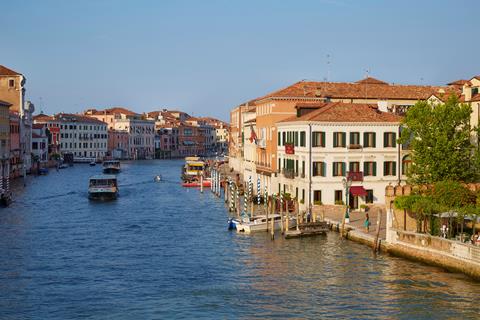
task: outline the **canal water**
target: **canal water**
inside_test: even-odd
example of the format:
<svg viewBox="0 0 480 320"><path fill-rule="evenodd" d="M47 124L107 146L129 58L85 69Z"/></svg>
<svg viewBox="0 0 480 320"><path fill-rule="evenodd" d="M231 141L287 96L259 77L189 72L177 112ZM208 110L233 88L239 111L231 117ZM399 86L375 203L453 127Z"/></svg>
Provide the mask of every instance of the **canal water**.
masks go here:
<svg viewBox="0 0 480 320"><path fill-rule="evenodd" d="M384 255L374 256L369 248L340 238L337 233L315 238L271 241L266 233L250 236L226 231L227 214L223 201L213 196L207 189L203 195L197 190L180 188L179 181L181 161L165 161L124 162L119 176L120 198L112 202L92 202L87 199L88 177L101 171L100 166L79 165L40 177L28 177L25 189L21 180L16 181L17 201L8 208L0 210L0 319L170 319L174 318L203 319L299 318L414 319L478 318L480 313L480 284L459 274L448 273L440 269ZM152 177L160 173L165 180L155 184Z"/></svg>

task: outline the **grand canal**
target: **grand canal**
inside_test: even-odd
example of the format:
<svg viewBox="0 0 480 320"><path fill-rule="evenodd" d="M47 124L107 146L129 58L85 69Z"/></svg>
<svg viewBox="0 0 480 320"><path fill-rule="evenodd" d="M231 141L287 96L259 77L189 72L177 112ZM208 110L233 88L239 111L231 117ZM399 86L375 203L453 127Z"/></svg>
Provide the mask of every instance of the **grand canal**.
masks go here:
<svg viewBox="0 0 480 320"><path fill-rule="evenodd" d="M0 319L145 319L196 318L382 318L389 319L436 318L478 318L480 285L462 275L447 273L440 269L384 255L374 256L369 248L341 239L335 232L320 238L270 241L266 234L248 236L226 231L227 212L223 202L208 191L202 194L197 190L181 189L179 182L181 161L147 161L134 163L123 163L123 170L119 175L121 197L115 202L89 202L86 192L88 177L101 171L100 167L79 165L41 177L27 177L27 187L22 187L21 180L16 182L17 201L10 207L0 211ZM165 181L158 183L152 182L155 174L161 174Z"/></svg>

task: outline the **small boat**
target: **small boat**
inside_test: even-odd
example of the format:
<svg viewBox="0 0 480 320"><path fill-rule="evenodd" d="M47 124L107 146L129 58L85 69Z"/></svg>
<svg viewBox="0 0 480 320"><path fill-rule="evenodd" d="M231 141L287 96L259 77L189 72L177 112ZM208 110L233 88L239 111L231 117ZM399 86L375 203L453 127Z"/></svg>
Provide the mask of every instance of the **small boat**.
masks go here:
<svg viewBox="0 0 480 320"><path fill-rule="evenodd" d="M68 164L64 163L63 163L59 165L59 169L65 169L69 167Z"/></svg>
<svg viewBox="0 0 480 320"><path fill-rule="evenodd" d="M155 183L156 182L160 182L161 180L161 176L160 175L156 175L154 178Z"/></svg>
<svg viewBox="0 0 480 320"><path fill-rule="evenodd" d="M196 180L193 180L189 181L184 181L182 184L183 187L200 187L201 185L200 181ZM207 179L206 178L203 182L203 187L211 187L211 180Z"/></svg>
<svg viewBox="0 0 480 320"><path fill-rule="evenodd" d="M96 199L103 200L116 199L118 195L118 186L117 179L115 175L96 175L89 178L89 186L88 191L90 199Z"/></svg>
<svg viewBox="0 0 480 320"><path fill-rule="evenodd" d="M185 164L182 168L182 178L184 181L199 177L200 175L204 174L204 172L206 167L206 163L199 158L201 157L186 157L185 160Z"/></svg>
<svg viewBox="0 0 480 320"><path fill-rule="evenodd" d="M267 219L265 215L260 215L253 218L254 219L250 218L246 221L235 221L236 228L237 232L242 232L249 233L261 231L267 231ZM272 219L274 219L274 230L280 230L281 226L281 214L274 214L273 216L269 214L268 221L268 228L271 228ZM292 217L288 220L289 228L296 227L296 219Z"/></svg>
<svg viewBox="0 0 480 320"><path fill-rule="evenodd" d="M107 160L103 162L103 172L107 174L114 174L120 172L120 161L116 160Z"/></svg>
<svg viewBox="0 0 480 320"><path fill-rule="evenodd" d="M48 168L44 167L42 169L41 167L38 171L38 174L41 175L47 175L49 171Z"/></svg>
<svg viewBox="0 0 480 320"><path fill-rule="evenodd" d="M96 166L96 162L94 161L93 161L88 164L91 166Z"/></svg>

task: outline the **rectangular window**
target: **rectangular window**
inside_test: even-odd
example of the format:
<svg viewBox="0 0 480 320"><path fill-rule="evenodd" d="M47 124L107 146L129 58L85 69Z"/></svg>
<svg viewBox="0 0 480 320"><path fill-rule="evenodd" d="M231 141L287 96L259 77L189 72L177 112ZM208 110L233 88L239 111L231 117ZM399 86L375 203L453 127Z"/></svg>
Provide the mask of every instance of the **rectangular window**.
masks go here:
<svg viewBox="0 0 480 320"><path fill-rule="evenodd" d="M305 174L305 161L302 161L302 175L304 178Z"/></svg>
<svg viewBox="0 0 480 320"><path fill-rule="evenodd" d="M313 162L313 169L312 176L320 176L325 177L326 175L326 163L324 162Z"/></svg>
<svg viewBox="0 0 480 320"><path fill-rule="evenodd" d="M341 190L335 190L334 193L335 204L337 204L341 202L343 202L343 191Z"/></svg>
<svg viewBox="0 0 480 320"><path fill-rule="evenodd" d="M298 146L299 140L299 136L298 132L294 132L294 145L297 146Z"/></svg>
<svg viewBox="0 0 480 320"><path fill-rule="evenodd" d="M376 176L376 162L364 162L364 176Z"/></svg>
<svg viewBox="0 0 480 320"><path fill-rule="evenodd" d="M395 147L396 145L396 133L394 132L385 132L384 135L384 147Z"/></svg>
<svg viewBox="0 0 480 320"><path fill-rule="evenodd" d="M370 203L369 204L373 203L374 198L373 195L373 190L369 189L367 189L366 192L367 193L365 199L366 203Z"/></svg>
<svg viewBox="0 0 480 320"><path fill-rule="evenodd" d="M300 147L305 147L306 145L306 133L305 131L301 131L300 134Z"/></svg>
<svg viewBox="0 0 480 320"><path fill-rule="evenodd" d="M346 133L344 132L334 132L333 135L333 147L346 147Z"/></svg>
<svg viewBox="0 0 480 320"><path fill-rule="evenodd" d="M375 132L365 132L364 135L364 147L369 148L367 147L374 148L376 147L376 136Z"/></svg>
<svg viewBox="0 0 480 320"><path fill-rule="evenodd" d="M360 162L350 162L349 165L349 171L352 172L360 172Z"/></svg>
<svg viewBox="0 0 480 320"><path fill-rule="evenodd" d="M345 162L333 162L333 176L345 176L346 174L346 166Z"/></svg>
<svg viewBox="0 0 480 320"><path fill-rule="evenodd" d="M305 202L305 189L302 189L302 201Z"/></svg>
<svg viewBox="0 0 480 320"><path fill-rule="evenodd" d="M32 142L32 149L36 149L34 150L38 149L38 143L36 142Z"/></svg>
<svg viewBox="0 0 480 320"><path fill-rule="evenodd" d="M9 84L9 88L14 88L15 86L15 80L13 79L9 79L8 84Z"/></svg>
<svg viewBox="0 0 480 320"><path fill-rule="evenodd" d="M314 204L316 205L320 205L321 203L321 190L314 190Z"/></svg>
<svg viewBox="0 0 480 320"><path fill-rule="evenodd" d="M396 174L396 162L394 161L385 161L384 164L384 176L395 176Z"/></svg>
<svg viewBox="0 0 480 320"><path fill-rule="evenodd" d="M282 133L278 132L278 138L277 141L278 139L277 144L279 146L283 145L281 143L281 134Z"/></svg>
<svg viewBox="0 0 480 320"><path fill-rule="evenodd" d="M325 147L325 132L312 132L312 147Z"/></svg>
<svg viewBox="0 0 480 320"><path fill-rule="evenodd" d="M350 145L351 145L355 146L360 145L360 133L358 132L350 132Z"/></svg>
<svg viewBox="0 0 480 320"><path fill-rule="evenodd" d="M282 132L282 144L280 145L285 145L286 141L286 132Z"/></svg>

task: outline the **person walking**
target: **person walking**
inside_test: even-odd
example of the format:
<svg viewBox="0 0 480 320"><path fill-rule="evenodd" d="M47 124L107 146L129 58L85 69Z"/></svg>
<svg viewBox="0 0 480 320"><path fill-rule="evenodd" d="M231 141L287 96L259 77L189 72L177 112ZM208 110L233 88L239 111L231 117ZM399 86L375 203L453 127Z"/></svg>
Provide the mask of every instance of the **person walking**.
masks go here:
<svg viewBox="0 0 480 320"><path fill-rule="evenodd" d="M366 213L366 216L364 224L366 232L369 233L369 225L370 227L369 215L370 214Z"/></svg>

